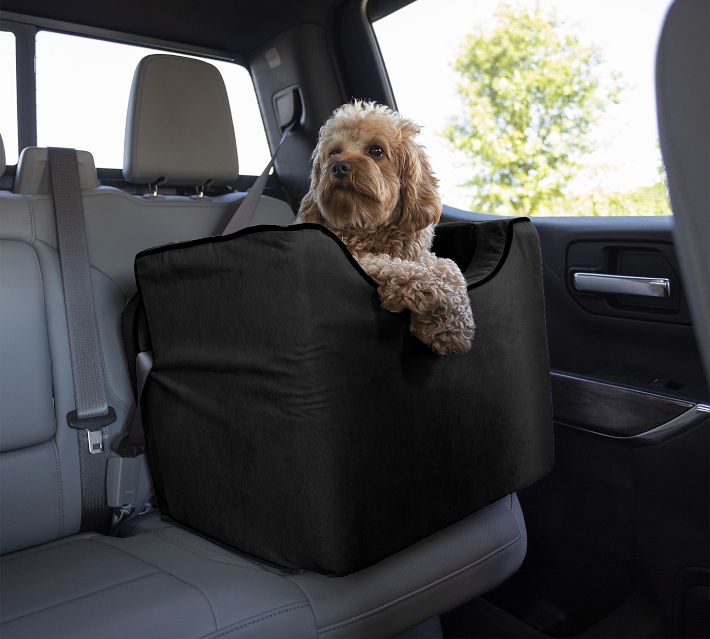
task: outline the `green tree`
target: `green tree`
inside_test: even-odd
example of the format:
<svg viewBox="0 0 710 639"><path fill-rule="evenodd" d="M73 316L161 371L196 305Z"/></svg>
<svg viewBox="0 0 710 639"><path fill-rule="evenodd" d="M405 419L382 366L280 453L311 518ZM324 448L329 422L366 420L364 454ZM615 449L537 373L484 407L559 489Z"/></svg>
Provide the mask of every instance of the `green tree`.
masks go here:
<svg viewBox="0 0 710 639"><path fill-rule="evenodd" d="M574 35L563 31L554 13L543 15L539 6L531 9L503 4L497 8L495 25L490 32L479 30L467 36L453 67L462 76L456 89L462 100L463 112L444 132L445 137L472 161L472 177L465 183L476 191L471 208L481 211L508 214L532 215L565 197L567 186L580 168L582 157L593 149L594 142L588 134L608 104L618 101L618 78L614 77L610 86L604 86L597 74L602 55L595 47L585 45Z"/></svg>

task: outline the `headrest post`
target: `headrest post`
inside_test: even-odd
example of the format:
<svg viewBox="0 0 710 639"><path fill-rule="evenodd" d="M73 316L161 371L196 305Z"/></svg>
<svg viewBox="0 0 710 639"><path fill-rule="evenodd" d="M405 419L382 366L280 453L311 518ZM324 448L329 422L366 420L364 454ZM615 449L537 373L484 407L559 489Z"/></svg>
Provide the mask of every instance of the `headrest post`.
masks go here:
<svg viewBox="0 0 710 639"><path fill-rule="evenodd" d="M213 181L211 177L195 187L196 191L196 197L201 198L205 197L206 190Z"/></svg>

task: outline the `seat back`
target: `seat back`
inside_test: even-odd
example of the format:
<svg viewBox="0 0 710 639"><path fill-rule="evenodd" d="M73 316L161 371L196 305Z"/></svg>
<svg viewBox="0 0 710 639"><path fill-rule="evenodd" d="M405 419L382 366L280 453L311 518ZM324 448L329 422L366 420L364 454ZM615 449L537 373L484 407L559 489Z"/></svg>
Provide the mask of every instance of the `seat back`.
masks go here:
<svg viewBox="0 0 710 639"><path fill-rule="evenodd" d="M67 425L66 414L75 408L67 329L46 149L28 148L21 153L15 180L15 192L0 191L0 438L0 553L7 553L80 531L82 479L80 471L77 431ZM80 150L78 156L94 301L109 403L116 409L117 421L108 428L107 451L112 440L127 427L135 403L120 333L120 316L128 298L135 292L133 258L140 251L153 246L219 234L245 194L236 192L216 197L134 195L113 187L100 186L91 154ZM127 125L126 176L137 184L154 182L153 175L169 183L202 185L210 179L221 185L237 180L236 149L224 131L233 128L221 78L211 65L177 57L154 64L141 63L136 70ZM183 145L179 162L174 156L175 150L164 148L165 139L182 137L186 120L168 117L175 102L198 100L199 110L207 109L212 100L222 100L221 108L213 108L209 121L200 124L202 136L191 136L192 145ZM262 195L253 223L291 223L295 215L284 202ZM166 124L157 135L147 135L137 124L148 111L162 111ZM164 87L166 91L143 91L146 85ZM180 96L174 92L176 83L184 87ZM195 81L202 87L196 98ZM192 80L184 83L183 70Z"/></svg>
<svg viewBox="0 0 710 639"><path fill-rule="evenodd" d="M38 225L30 197L0 190L0 513L0 552L5 553L77 532L80 524L80 482L77 432L66 426L65 414L73 408L73 391L65 313L58 257L47 234L47 224Z"/></svg>

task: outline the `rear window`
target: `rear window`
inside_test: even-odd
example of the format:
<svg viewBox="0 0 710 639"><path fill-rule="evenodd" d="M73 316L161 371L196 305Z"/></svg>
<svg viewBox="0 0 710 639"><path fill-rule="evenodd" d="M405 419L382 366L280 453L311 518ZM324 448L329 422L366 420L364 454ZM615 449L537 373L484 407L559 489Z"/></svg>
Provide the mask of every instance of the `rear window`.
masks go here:
<svg viewBox="0 0 710 639"><path fill-rule="evenodd" d="M2 97L0 101L0 135L2 135L6 156L6 164L16 164L18 156L18 134L17 111L16 72L15 51L16 47L14 34L6 31L0 31L0 76L3 80Z"/></svg>
<svg viewBox="0 0 710 639"><path fill-rule="evenodd" d="M418 0L373 24L400 111L424 126L422 138L441 182L443 201L458 208L507 215L670 215L657 132L654 82L655 54L660 28L671 0L600 0L593 2L558 0L506 3L493 0Z"/></svg>
<svg viewBox="0 0 710 639"><path fill-rule="evenodd" d="M128 101L134 71L141 58L159 51L147 48L45 31L40 31L36 38L37 128L38 146L69 146L89 151L93 154L97 167L118 168L123 166L123 148ZM246 69L233 63L191 56L211 63L219 69L225 82L232 112L239 157L239 167L242 174L259 174L270 158L264 127L250 75Z"/></svg>

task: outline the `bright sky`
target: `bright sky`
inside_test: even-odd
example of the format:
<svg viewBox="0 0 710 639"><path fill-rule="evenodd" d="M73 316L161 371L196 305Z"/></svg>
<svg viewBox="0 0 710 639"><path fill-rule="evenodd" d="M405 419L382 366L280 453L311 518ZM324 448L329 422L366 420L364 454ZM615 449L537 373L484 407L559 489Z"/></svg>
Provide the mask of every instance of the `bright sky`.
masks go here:
<svg viewBox="0 0 710 639"><path fill-rule="evenodd" d="M6 160L8 164L14 164L17 160L17 129L16 106L15 41L13 34L0 31L0 81L3 87L0 99L0 133L2 137L6 154Z"/></svg>
<svg viewBox="0 0 710 639"><path fill-rule="evenodd" d="M671 0L539 0L543 11L553 6L564 27L575 32L583 42L597 45L602 50L607 70L620 72L628 88L623 92L621 105L610 105L603 122L595 133L601 150L588 160L588 166L597 168L596 181L607 190L626 190L657 181L660 156L657 146L654 76L656 46L664 17ZM457 76L450 66L466 34L478 26L490 28L498 0L419 0L377 22L374 26L400 112L424 126L420 141L427 147L441 182L441 191L447 204L468 209L471 195L458 184L466 180L466 160L451 150L447 142L437 134L458 111L460 102L455 92ZM577 184L580 190L591 184L588 179Z"/></svg>

